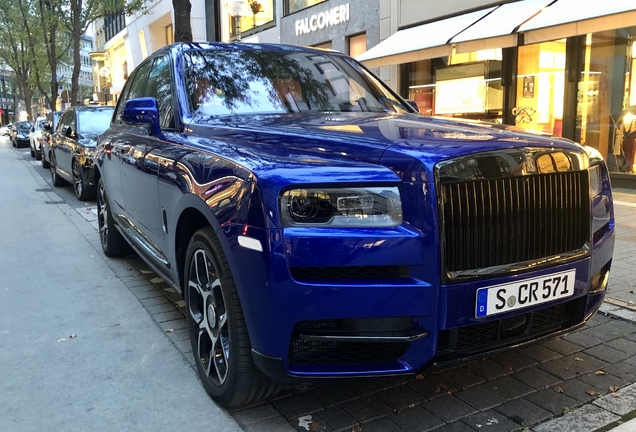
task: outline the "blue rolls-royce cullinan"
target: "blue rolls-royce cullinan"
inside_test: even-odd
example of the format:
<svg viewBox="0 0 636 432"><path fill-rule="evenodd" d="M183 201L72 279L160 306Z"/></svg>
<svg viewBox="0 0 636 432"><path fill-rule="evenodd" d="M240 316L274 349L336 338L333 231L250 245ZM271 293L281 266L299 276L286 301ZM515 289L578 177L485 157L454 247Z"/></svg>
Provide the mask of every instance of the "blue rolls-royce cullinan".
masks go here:
<svg viewBox="0 0 636 432"><path fill-rule="evenodd" d="M604 297L611 265L615 231L610 184L606 165L596 151L564 139L528 134L500 125L424 117L356 61L341 54L302 47L254 44L176 44L157 51L136 68L124 87L109 129L101 136L95 160L101 242L106 256L122 255L130 245L160 275L183 294L196 365L208 394L225 406L244 404L272 394L280 383L323 378L411 374L428 367L478 357L572 329L586 322L598 309Z"/></svg>

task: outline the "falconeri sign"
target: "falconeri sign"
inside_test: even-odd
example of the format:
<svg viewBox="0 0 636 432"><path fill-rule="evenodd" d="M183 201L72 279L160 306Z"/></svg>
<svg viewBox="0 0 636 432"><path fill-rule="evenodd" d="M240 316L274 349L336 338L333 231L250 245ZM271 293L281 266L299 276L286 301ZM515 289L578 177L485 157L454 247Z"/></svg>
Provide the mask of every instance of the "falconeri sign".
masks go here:
<svg viewBox="0 0 636 432"><path fill-rule="evenodd" d="M311 17L298 20L295 21L295 27L296 35L307 34L329 27L349 21L349 4L337 6L327 11L312 15Z"/></svg>

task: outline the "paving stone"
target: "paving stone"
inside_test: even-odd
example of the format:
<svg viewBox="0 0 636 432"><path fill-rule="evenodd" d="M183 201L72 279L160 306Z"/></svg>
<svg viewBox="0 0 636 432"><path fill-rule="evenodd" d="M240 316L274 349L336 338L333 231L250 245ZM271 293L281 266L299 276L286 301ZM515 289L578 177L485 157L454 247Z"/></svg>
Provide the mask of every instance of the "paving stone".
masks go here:
<svg viewBox="0 0 636 432"><path fill-rule="evenodd" d="M533 429L534 432L548 432L563 431L574 432L593 431L610 424L620 419L619 417L611 413L593 405L586 405L561 417L553 419L545 423L540 424Z"/></svg>
<svg viewBox="0 0 636 432"><path fill-rule="evenodd" d="M170 302L165 296L161 295L162 296L153 297L151 298L141 299L141 303L146 307L161 305L168 305L173 306Z"/></svg>
<svg viewBox="0 0 636 432"><path fill-rule="evenodd" d="M236 412L231 412L232 416L240 425L244 426L248 425L271 418L275 417L280 416L279 412L270 404L268 403L266 404L262 404L258 406Z"/></svg>
<svg viewBox="0 0 636 432"><path fill-rule="evenodd" d="M487 410L464 418L462 421L479 431L505 432L518 430L521 426L519 424L511 420L499 413L492 410Z"/></svg>
<svg viewBox="0 0 636 432"><path fill-rule="evenodd" d="M636 356L634 356L627 359L623 361L626 363L632 365L636 365Z"/></svg>
<svg viewBox="0 0 636 432"><path fill-rule="evenodd" d="M524 399L540 407L557 415L563 413L564 409L571 408L579 404L576 400L566 396L551 389L545 389L529 395L525 396Z"/></svg>
<svg viewBox="0 0 636 432"><path fill-rule="evenodd" d="M335 430L330 426L316 413L305 416L302 416L298 418L291 421L291 425L299 432L306 432L309 430L313 432L335 432Z"/></svg>
<svg viewBox="0 0 636 432"><path fill-rule="evenodd" d="M161 313L158 313L152 316L155 320L159 323L170 321L183 318L183 314L178 311L174 310L170 311Z"/></svg>
<svg viewBox="0 0 636 432"><path fill-rule="evenodd" d="M458 421L453 423L445 425L437 429L435 429L435 432L475 432L475 429L471 427L460 421Z"/></svg>
<svg viewBox="0 0 636 432"><path fill-rule="evenodd" d="M543 343L542 344L544 347L559 353L563 355L568 355L582 350L584 348L579 345L569 342L560 338L556 338Z"/></svg>
<svg viewBox="0 0 636 432"><path fill-rule="evenodd" d="M410 405L417 405L426 400L426 398L409 387L407 386L399 386L376 393L375 396L394 409L402 409L406 408Z"/></svg>
<svg viewBox="0 0 636 432"><path fill-rule="evenodd" d="M620 362L615 364L606 366L603 370L607 373L623 379L627 380L631 382L636 382L636 367L632 365L625 362Z"/></svg>
<svg viewBox="0 0 636 432"><path fill-rule="evenodd" d="M155 289L151 290L153 291L149 290L136 293L135 292L136 297L140 300L148 299L153 298L165 298L161 292L160 292Z"/></svg>
<svg viewBox="0 0 636 432"><path fill-rule="evenodd" d="M420 379L417 379L408 383L406 385L423 396L427 399L430 399L444 395L451 389L451 384L444 380L445 376L435 375L428 376L424 376Z"/></svg>
<svg viewBox="0 0 636 432"><path fill-rule="evenodd" d="M367 396L389 387L386 383L386 381L381 378L366 378L362 379L347 380L345 384L351 390L360 396Z"/></svg>
<svg viewBox="0 0 636 432"><path fill-rule="evenodd" d="M636 327L631 323L626 322L619 319L615 319L598 326L594 327L594 332L596 337L603 339L607 341L621 337L632 335L636 331Z"/></svg>
<svg viewBox="0 0 636 432"><path fill-rule="evenodd" d="M562 359L565 362L569 363L571 370L580 375L606 367L609 364L601 360L584 352L581 352L567 356Z"/></svg>
<svg viewBox="0 0 636 432"><path fill-rule="evenodd" d="M598 375L595 373L590 373L577 378L581 381L598 388L602 390L606 393L609 391L610 387L615 386L620 388L626 386L630 384L630 382L622 378L607 373L603 375Z"/></svg>
<svg viewBox="0 0 636 432"><path fill-rule="evenodd" d="M464 389L485 382L484 378L476 374L470 370L462 367L449 370L436 374L436 377L439 378L442 382L446 383L451 391Z"/></svg>
<svg viewBox="0 0 636 432"><path fill-rule="evenodd" d="M633 334L625 336L625 339L629 339L628 340L636 342L636 333Z"/></svg>
<svg viewBox="0 0 636 432"><path fill-rule="evenodd" d="M522 398L520 399L512 400L494 408L494 410L500 413L521 425L527 427L545 420L553 416L552 413Z"/></svg>
<svg viewBox="0 0 636 432"><path fill-rule="evenodd" d="M538 390L540 390L549 387L562 381L562 380L536 367L534 368L527 369L517 372L515 372L512 377Z"/></svg>
<svg viewBox="0 0 636 432"><path fill-rule="evenodd" d="M155 315L165 313L169 313L173 311L176 311L174 307L172 304L168 303L163 303L165 304L160 304L158 305L145 307L145 308L151 315ZM180 317L183 318L183 315L179 312L177 311L178 312Z"/></svg>
<svg viewBox="0 0 636 432"><path fill-rule="evenodd" d="M472 407L456 397L452 395L445 395L431 400L430 400L422 404L422 407L428 410L441 419L449 423L460 419L477 411Z"/></svg>
<svg viewBox="0 0 636 432"><path fill-rule="evenodd" d="M605 393L600 389L588 383L585 383L578 378L567 381L561 383L552 387L552 389L560 388L563 392L563 394L582 403L586 403L597 398Z"/></svg>
<svg viewBox="0 0 636 432"><path fill-rule="evenodd" d="M601 345L594 347L587 350L584 352L609 363L617 363L631 356L624 352L611 347L606 345Z"/></svg>
<svg viewBox="0 0 636 432"><path fill-rule="evenodd" d="M515 371L521 370L537 365L538 363L537 361L521 353L520 350L509 350L491 357L492 360L502 365L506 370L511 368Z"/></svg>
<svg viewBox="0 0 636 432"><path fill-rule="evenodd" d="M243 428L244 432L260 432L265 431L288 432L296 432L295 428L281 416L269 419L259 422L248 425Z"/></svg>
<svg viewBox="0 0 636 432"><path fill-rule="evenodd" d="M350 429L357 425L358 425L358 421L346 411L339 407L333 407L323 411L321 411L316 415L332 428L337 431L341 430Z"/></svg>
<svg viewBox="0 0 636 432"><path fill-rule="evenodd" d="M633 384L625 388L619 390L616 395L610 394L595 401L594 404L615 414L622 416L636 410L636 384Z"/></svg>
<svg viewBox="0 0 636 432"><path fill-rule="evenodd" d="M578 332L570 334L563 337L564 340L574 343L585 348L589 348L598 345L603 344L604 340L598 338L586 332ZM594 331L591 328L590 331Z"/></svg>
<svg viewBox="0 0 636 432"><path fill-rule="evenodd" d="M498 393L507 399L514 399L531 393L536 391L535 389L509 376L507 376L485 383L484 386Z"/></svg>
<svg viewBox="0 0 636 432"><path fill-rule="evenodd" d="M394 423L392 423L388 418L382 418L377 420L364 424L362 428L363 432L403 432L403 430L398 426Z"/></svg>
<svg viewBox="0 0 636 432"><path fill-rule="evenodd" d="M612 318L605 316L602 312L601 314L600 312L595 314L593 318L588 322L587 326L593 326L601 324L612 320Z"/></svg>
<svg viewBox="0 0 636 432"><path fill-rule="evenodd" d="M564 381L577 377L579 374L576 373L575 370L570 363L566 362L561 358L543 364L538 367Z"/></svg>
<svg viewBox="0 0 636 432"><path fill-rule="evenodd" d="M273 400L271 403L283 416L289 420L293 418L307 415L324 409L324 407L314 398L308 394L300 394Z"/></svg>
<svg viewBox="0 0 636 432"><path fill-rule="evenodd" d="M335 406L354 399L359 396L354 390L343 384L334 384L318 388L311 391L310 395L314 397L322 404L326 407Z"/></svg>
<svg viewBox="0 0 636 432"><path fill-rule="evenodd" d="M389 419L394 423L404 430L409 431L417 432L430 430L445 424L444 421L429 411L420 406L413 407L415 408L403 410L390 416Z"/></svg>
<svg viewBox="0 0 636 432"><path fill-rule="evenodd" d="M457 397L480 411L491 408L504 402L506 400L497 393L484 386L476 386L463 390L454 394Z"/></svg>
<svg viewBox="0 0 636 432"><path fill-rule="evenodd" d="M538 344L535 344L528 347L520 349L519 352L524 355L538 362L539 363L543 363L560 358L562 355L557 352Z"/></svg>
<svg viewBox="0 0 636 432"><path fill-rule="evenodd" d="M512 373L512 368L506 368L500 364L488 358L481 361L477 362L467 365L468 369L487 380L490 380L504 376Z"/></svg>
<svg viewBox="0 0 636 432"><path fill-rule="evenodd" d="M393 412L393 409L374 396L369 396L344 403L342 406L346 411L357 419L361 423L365 423L385 416Z"/></svg>
<svg viewBox="0 0 636 432"><path fill-rule="evenodd" d="M636 342L633 342L625 338L620 338L607 342L606 345L630 355L631 356L636 355Z"/></svg>

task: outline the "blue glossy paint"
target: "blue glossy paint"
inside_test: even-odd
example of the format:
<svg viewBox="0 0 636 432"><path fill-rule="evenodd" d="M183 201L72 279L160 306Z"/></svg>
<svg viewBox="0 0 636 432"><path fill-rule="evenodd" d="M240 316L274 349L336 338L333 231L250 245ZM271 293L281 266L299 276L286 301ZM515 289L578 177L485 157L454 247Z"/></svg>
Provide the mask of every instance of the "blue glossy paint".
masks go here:
<svg viewBox="0 0 636 432"><path fill-rule="evenodd" d="M366 113L279 114L209 118L195 117L188 109L188 97L181 74L181 53L189 49L234 50L292 50L324 54L320 51L296 47L241 44L181 44L161 49L147 60L169 55L173 63L175 128L157 130L156 101L147 115L137 112L149 107L147 99L127 103L122 123L115 118L112 127L102 136L96 157L97 175L104 179L114 212L130 219L168 261L167 266L149 256L141 255L175 287L182 288L180 237L186 220L193 214L199 215L216 231L233 272L254 351L282 360L288 374L307 377L341 376L414 372L430 363L436 352L438 332L472 324L487 322L543 308L550 304L480 319L475 318L476 291L480 288L575 268L577 273L574 299L588 296L591 277L611 260L614 238L614 219L608 173L604 168L602 194L592 198L590 226L594 229L610 224L602 236L594 239L591 255L573 262L506 276L445 285L441 283L440 230L434 165L460 156L527 146L546 150L558 148L583 153L581 146L560 138L531 135L500 126L424 117L412 114ZM293 326L302 320L411 316L414 328L430 331L430 337L413 342L400 361L369 365L317 366L289 366L287 359ZM287 188L365 186L399 186L403 207L403 225L393 228L281 228L279 197ZM408 277L400 279L300 282L292 278L289 267L372 266L391 265L408 267ZM604 293L589 297L584 315L589 318L602 302ZM241 247L237 241L241 235L260 241L263 252ZM147 130L133 124L133 117L152 126ZM126 152L115 152L116 145L128 144ZM161 222L164 210L166 225Z"/></svg>

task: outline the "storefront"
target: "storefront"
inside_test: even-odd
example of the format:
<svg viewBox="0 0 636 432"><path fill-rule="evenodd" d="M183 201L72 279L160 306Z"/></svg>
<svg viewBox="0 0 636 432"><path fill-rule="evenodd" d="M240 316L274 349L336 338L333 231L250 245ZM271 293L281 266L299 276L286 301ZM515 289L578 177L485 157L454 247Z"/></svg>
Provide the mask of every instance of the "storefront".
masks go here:
<svg viewBox="0 0 636 432"><path fill-rule="evenodd" d="M636 6L620 0L607 0L601 3L582 5L574 0L523 0L487 8L415 26L398 31L358 58L370 67L397 66L399 81L390 83L398 87L403 96L416 101L424 114L469 118L514 125L525 130L537 131L570 138L597 149L605 156L612 172L636 173L636 36Z"/></svg>
<svg viewBox="0 0 636 432"><path fill-rule="evenodd" d="M281 19L280 30L280 42L288 44L317 47L331 49L351 55L355 57L365 52L368 46L373 46L379 42L379 0L283 0L283 11L284 15Z"/></svg>

